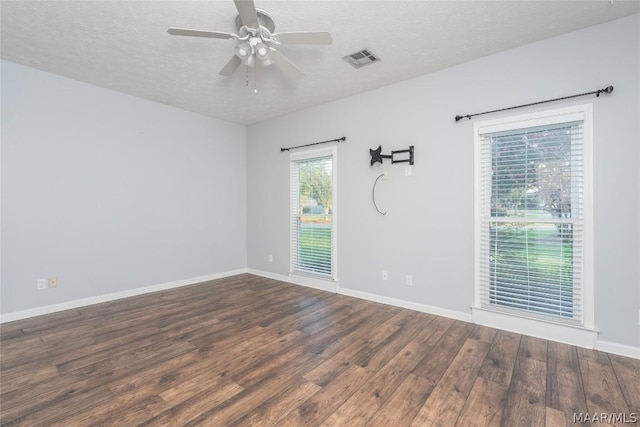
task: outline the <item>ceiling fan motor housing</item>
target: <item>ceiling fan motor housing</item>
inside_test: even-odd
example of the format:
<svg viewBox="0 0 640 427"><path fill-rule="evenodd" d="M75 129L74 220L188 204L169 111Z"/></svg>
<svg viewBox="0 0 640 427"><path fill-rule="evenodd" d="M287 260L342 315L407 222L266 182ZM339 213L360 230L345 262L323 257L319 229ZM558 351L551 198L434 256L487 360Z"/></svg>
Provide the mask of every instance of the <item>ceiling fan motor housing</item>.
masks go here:
<svg viewBox="0 0 640 427"><path fill-rule="evenodd" d="M257 29L260 35L264 39L270 39L272 34L275 32L275 24L272 18L269 13L265 10L256 7L258 22L260 28ZM250 33L249 32L242 22L240 15L238 15L235 20L236 27L239 35L243 37Z"/></svg>

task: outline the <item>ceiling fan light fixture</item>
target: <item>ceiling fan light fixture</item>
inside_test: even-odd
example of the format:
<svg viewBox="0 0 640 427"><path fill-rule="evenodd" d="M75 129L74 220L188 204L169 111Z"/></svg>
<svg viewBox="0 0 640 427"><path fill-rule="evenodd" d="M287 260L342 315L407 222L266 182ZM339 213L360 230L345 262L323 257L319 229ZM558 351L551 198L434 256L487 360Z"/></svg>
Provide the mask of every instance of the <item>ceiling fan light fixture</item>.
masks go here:
<svg viewBox="0 0 640 427"><path fill-rule="evenodd" d="M254 51L256 52L256 56L261 60L269 59L270 54L269 49L269 48L266 44L262 43L259 43L255 46Z"/></svg>
<svg viewBox="0 0 640 427"><path fill-rule="evenodd" d="M270 47L263 43L259 43L254 46L254 50L256 58L261 62L262 66L268 66L272 64Z"/></svg>
<svg viewBox="0 0 640 427"><path fill-rule="evenodd" d="M248 42L244 42L236 46L235 51L236 55L241 59L246 59L250 57L252 51L251 46Z"/></svg>

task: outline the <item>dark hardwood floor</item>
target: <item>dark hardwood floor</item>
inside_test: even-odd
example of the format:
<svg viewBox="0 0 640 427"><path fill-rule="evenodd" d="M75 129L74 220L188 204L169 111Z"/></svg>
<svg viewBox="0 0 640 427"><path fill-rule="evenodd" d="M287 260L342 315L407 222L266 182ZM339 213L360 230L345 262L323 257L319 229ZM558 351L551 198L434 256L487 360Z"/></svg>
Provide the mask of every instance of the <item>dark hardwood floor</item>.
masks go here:
<svg viewBox="0 0 640 427"><path fill-rule="evenodd" d="M173 290L155 293L4 324L1 329L0 421L2 425L47 426L184 426L443 426L574 426L574 413L615 413L625 417L610 425L633 425L633 414L640 414L640 361L497 330L450 319L306 288L246 274Z"/></svg>

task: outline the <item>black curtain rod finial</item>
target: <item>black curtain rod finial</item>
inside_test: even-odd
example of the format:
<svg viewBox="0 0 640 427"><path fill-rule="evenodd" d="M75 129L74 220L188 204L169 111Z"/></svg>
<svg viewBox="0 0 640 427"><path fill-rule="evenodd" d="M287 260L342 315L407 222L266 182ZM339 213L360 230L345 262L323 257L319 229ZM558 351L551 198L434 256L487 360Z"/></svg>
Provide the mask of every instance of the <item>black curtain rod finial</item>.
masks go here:
<svg viewBox="0 0 640 427"><path fill-rule="evenodd" d="M601 96L600 95L600 93L605 93L609 94L613 92L613 86L609 86L604 89L598 90L596 96L597 97Z"/></svg>

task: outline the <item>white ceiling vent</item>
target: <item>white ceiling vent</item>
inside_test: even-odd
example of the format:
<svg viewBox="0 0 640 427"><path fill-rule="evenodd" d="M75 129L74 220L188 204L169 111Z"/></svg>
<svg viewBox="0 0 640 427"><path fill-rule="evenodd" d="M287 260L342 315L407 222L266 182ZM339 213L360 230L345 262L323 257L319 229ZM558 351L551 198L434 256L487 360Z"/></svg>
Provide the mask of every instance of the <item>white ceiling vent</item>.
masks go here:
<svg viewBox="0 0 640 427"><path fill-rule="evenodd" d="M367 49L362 50L342 58L350 64L355 68L360 68L366 65L376 62L380 61L380 58Z"/></svg>

